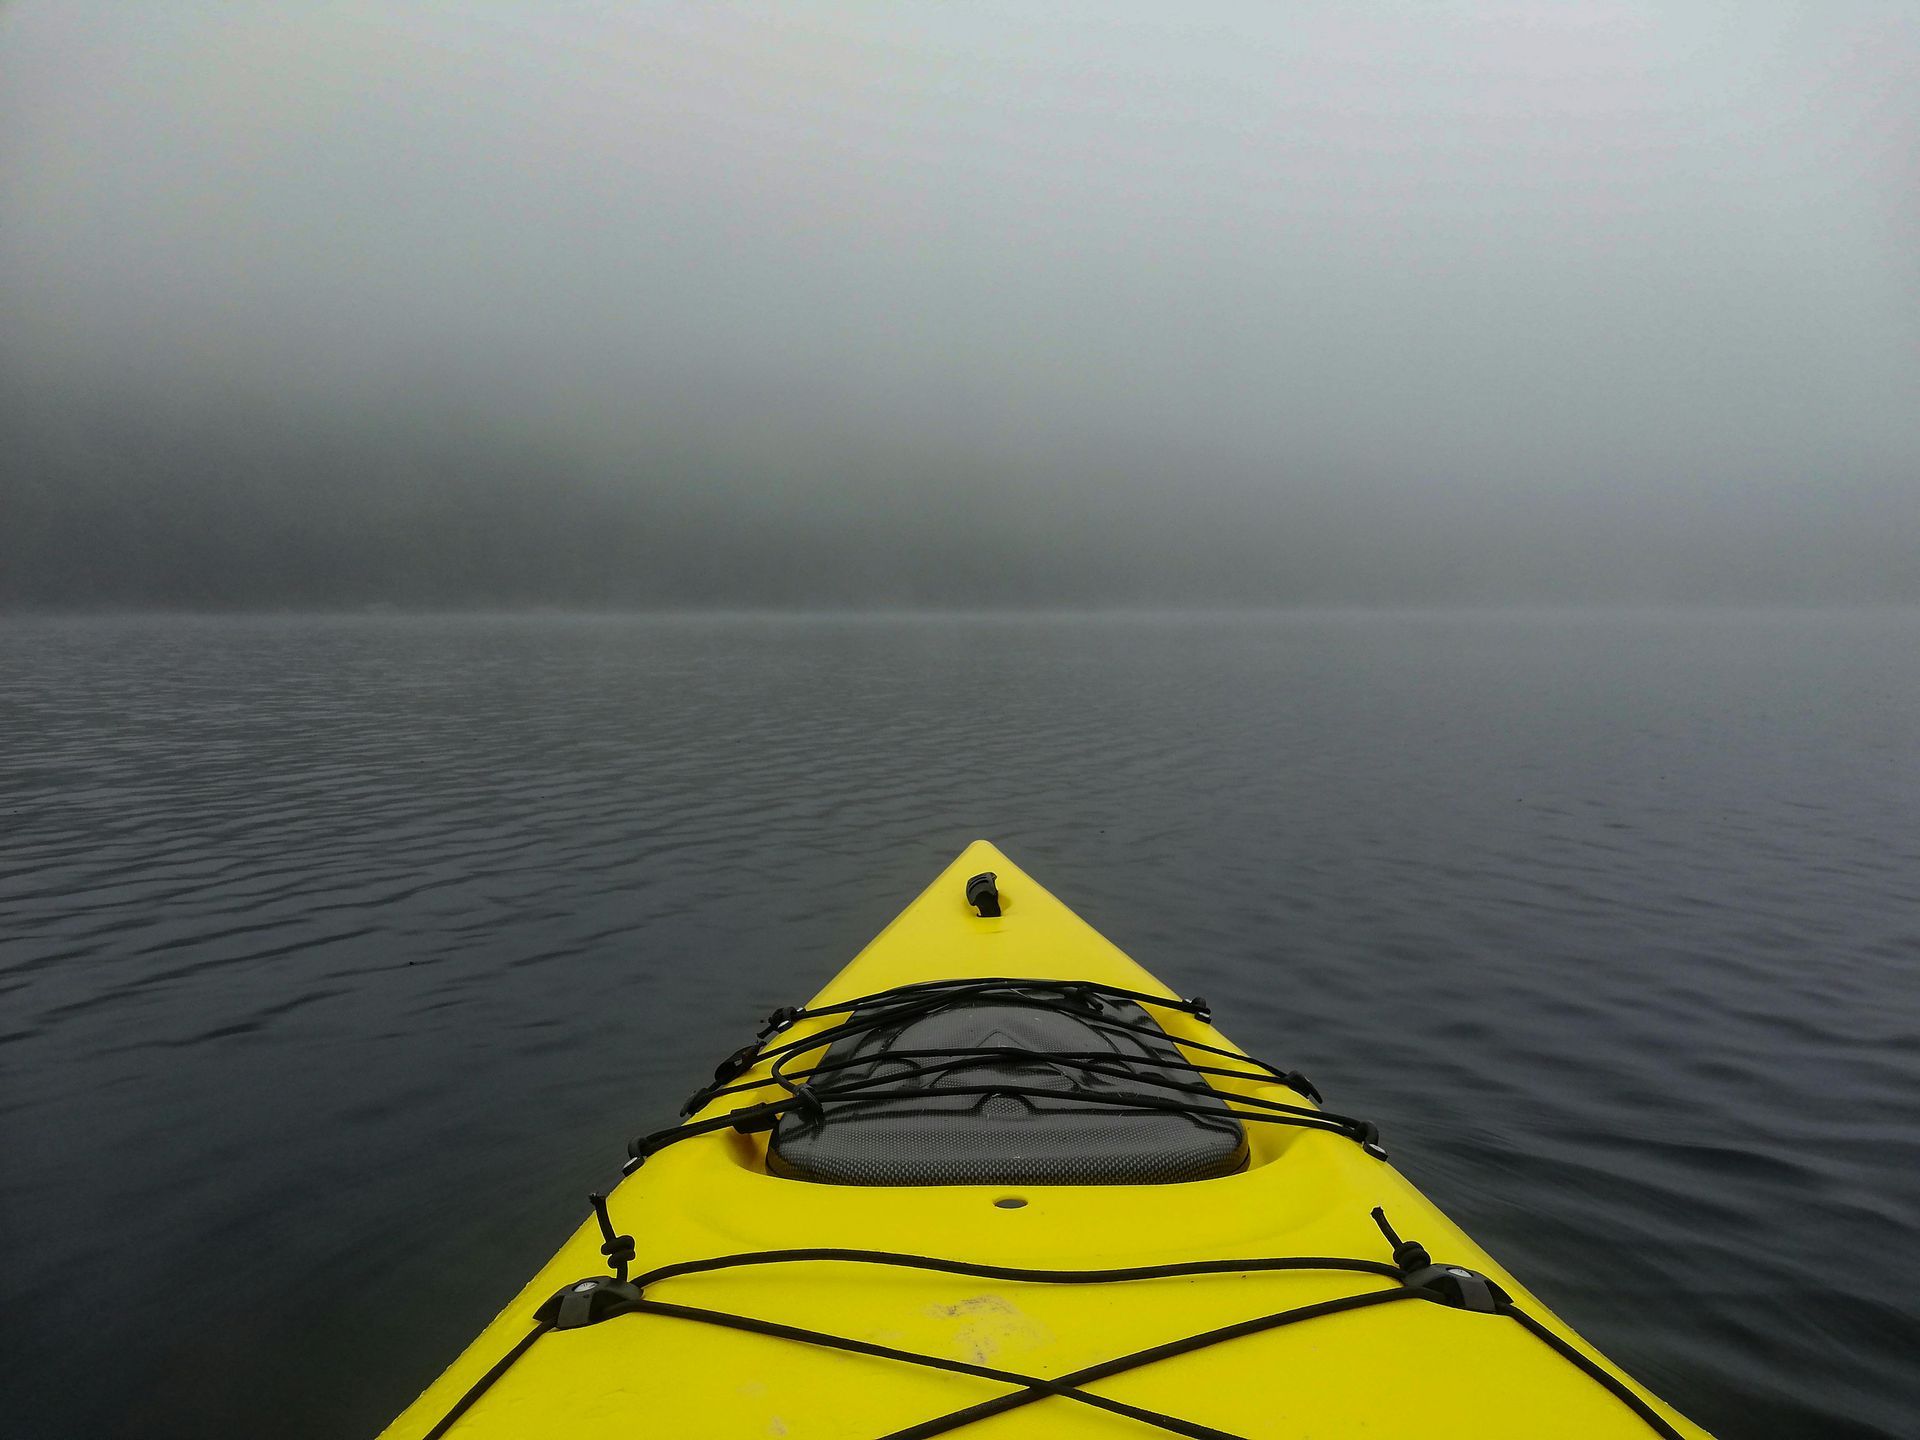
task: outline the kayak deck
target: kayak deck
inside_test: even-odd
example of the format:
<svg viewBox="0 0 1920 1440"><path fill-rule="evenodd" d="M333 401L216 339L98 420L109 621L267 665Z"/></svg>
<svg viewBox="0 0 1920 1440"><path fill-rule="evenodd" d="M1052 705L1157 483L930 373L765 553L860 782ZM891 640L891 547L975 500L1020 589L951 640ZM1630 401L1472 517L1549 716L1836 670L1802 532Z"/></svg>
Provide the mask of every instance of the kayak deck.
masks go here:
<svg viewBox="0 0 1920 1440"><path fill-rule="evenodd" d="M1166 1184L873 1186L812 1183L768 1173L767 1133L718 1128L661 1145L607 1196L610 1225L636 1242L635 1272L713 1257L798 1249L878 1252L1052 1273L1305 1257L1348 1259L1373 1269L1253 1269L1080 1283L1006 1279L838 1259L799 1260L680 1274L645 1284L646 1309L530 1338L542 1306L564 1287L608 1273L600 1225L591 1219L385 1434L393 1440L432 1436L881 1437L946 1433L943 1417L1010 1396L1018 1406L955 1428L966 1437L1117 1437L1171 1427L1034 1387L1091 1369L1084 1394L1176 1421L1178 1433L1248 1438L1379 1435L1531 1437L1545 1433L1632 1437L1705 1434L1610 1365L1402 1178L1361 1135L1296 1124L1248 1124L1246 1168L1217 1178ZM1175 1043L1234 1050L1220 1031L992 848L976 842L808 1004L809 1010L926 982L995 979L1082 981L1176 1002L1151 1014ZM1485 1276L1546 1338L1512 1316L1408 1299L1374 1209L1438 1261ZM1315 1108L1279 1081L1209 1078L1221 1095L1244 1104ZM817 1336L1012 1376L991 1378L824 1346ZM781 1089L717 1096L688 1118L693 1130ZM968 904L967 879L995 872L1002 914L984 917ZM843 1016L804 1015L776 1038L781 1046L825 1032ZM1363 1306L1256 1329L1248 1323L1330 1301ZM1101 1376L1099 1367L1159 1346L1171 1353ZM1246 1331L1187 1349L1181 1343L1230 1326ZM768 1079L764 1060L743 1071L740 1084Z"/></svg>

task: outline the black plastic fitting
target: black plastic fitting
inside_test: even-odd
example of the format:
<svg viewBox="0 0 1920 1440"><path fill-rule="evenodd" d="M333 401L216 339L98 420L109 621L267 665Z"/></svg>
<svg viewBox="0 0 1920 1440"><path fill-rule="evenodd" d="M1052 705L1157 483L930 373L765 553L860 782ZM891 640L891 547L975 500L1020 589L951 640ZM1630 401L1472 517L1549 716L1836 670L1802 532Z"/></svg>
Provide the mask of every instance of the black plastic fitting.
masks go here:
<svg viewBox="0 0 1920 1440"><path fill-rule="evenodd" d="M983 872L970 878L966 883L965 893L967 904L976 908L981 917L992 918L1001 916L1002 910L994 872Z"/></svg>

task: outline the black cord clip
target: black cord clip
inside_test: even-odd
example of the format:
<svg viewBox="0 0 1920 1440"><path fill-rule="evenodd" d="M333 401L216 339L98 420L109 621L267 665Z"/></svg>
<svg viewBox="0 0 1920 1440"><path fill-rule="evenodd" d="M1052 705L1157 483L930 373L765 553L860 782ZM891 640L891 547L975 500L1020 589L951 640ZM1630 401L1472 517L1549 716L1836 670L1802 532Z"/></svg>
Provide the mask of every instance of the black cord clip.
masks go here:
<svg viewBox="0 0 1920 1440"><path fill-rule="evenodd" d="M1434 1264L1403 1275L1402 1283L1427 1299L1455 1308L1481 1313L1498 1313L1501 1304L1509 1299L1503 1289L1483 1274L1465 1267Z"/></svg>
<svg viewBox="0 0 1920 1440"><path fill-rule="evenodd" d="M743 1106L726 1113L721 1119L731 1123L731 1128L740 1134L745 1135L771 1131L775 1128L785 1107L777 1101L764 1104Z"/></svg>
<svg viewBox="0 0 1920 1440"><path fill-rule="evenodd" d="M596 1276L569 1284L547 1300L535 1312L536 1319L558 1330L579 1328L595 1324L624 1312L643 1298L640 1288L629 1282L605 1276Z"/></svg>
<svg viewBox="0 0 1920 1440"><path fill-rule="evenodd" d="M723 1086L731 1083L752 1068L759 1057L759 1046L757 1042L742 1047L730 1055L717 1066L714 1073L714 1084Z"/></svg>
<svg viewBox="0 0 1920 1440"><path fill-rule="evenodd" d="M764 1040L791 1027L803 1014L803 1007L783 1006L777 1008L768 1014L757 1033L760 1039Z"/></svg>
<svg viewBox="0 0 1920 1440"><path fill-rule="evenodd" d="M819 1096L811 1086L804 1082L797 1081L792 1083L791 1088L796 1107L802 1117L802 1124L817 1125L824 1122L826 1115L824 1104Z"/></svg>
<svg viewBox="0 0 1920 1440"><path fill-rule="evenodd" d="M1427 1249L1417 1241L1403 1240L1389 1223L1382 1207L1375 1207L1370 1214L1392 1247L1393 1264L1401 1271L1401 1283L1425 1299L1452 1307L1479 1313L1498 1313L1511 1299L1500 1286L1483 1274L1467 1267L1434 1263Z"/></svg>
<svg viewBox="0 0 1920 1440"><path fill-rule="evenodd" d="M1299 1070L1290 1070L1280 1077L1282 1082L1316 1105L1323 1103L1322 1093Z"/></svg>
<svg viewBox="0 0 1920 1440"><path fill-rule="evenodd" d="M1196 995L1187 999L1184 1003L1187 1010L1194 1018L1202 1023L1210 1023L1212 1016L1211 1007L1204 997Z"/></svg>

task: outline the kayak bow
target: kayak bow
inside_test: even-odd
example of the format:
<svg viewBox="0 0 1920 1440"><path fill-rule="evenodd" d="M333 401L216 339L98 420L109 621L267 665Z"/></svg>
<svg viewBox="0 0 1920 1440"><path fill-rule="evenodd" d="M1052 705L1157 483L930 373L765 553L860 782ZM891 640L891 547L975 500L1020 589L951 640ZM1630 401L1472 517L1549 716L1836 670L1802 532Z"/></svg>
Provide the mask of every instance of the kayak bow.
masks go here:
<svg viewBox="0 0 1920 1440"><path fill-rule="evenodd" d="M623 1179L545 1268L391 1427L386 1440L601 1435L919 1440L939 1434L1099 1440L1157 1431L1214 1440L1340 1437L1706 1436L1584 1342L1392 1168L1373 1125L1324 1106L1304 1075L1248 1057L1212 1027L1205 1001L1177 996L984 842L976 842L806 1006L776 1012L688 1103L685 1122L635 1140Z"/></svg>

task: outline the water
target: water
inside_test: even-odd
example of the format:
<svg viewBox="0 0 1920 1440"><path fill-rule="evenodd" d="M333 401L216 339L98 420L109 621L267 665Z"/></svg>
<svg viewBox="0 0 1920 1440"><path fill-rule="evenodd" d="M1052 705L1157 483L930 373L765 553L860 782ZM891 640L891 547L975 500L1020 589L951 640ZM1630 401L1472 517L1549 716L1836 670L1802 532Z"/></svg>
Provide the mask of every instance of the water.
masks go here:
<svg viewBox="0 0 1920 1440"><path fill-rule="evenodd" d="M1604 1349L1724 1436L1910 1436L1920 1329L1920 613L1793 614L1308 614L1259 617L958 619L293 618L10 621L0 627L0 1234L8 1258L0 1345L11 1436L352 1436L377 1430L504 1301L583 1215L583 1196L773 1004L804 998L973 836L988 836L1177 987L1205 992L1235 1038L1312 1075L1339 1108L1379 1122L1401 1167Z"/></svg>

